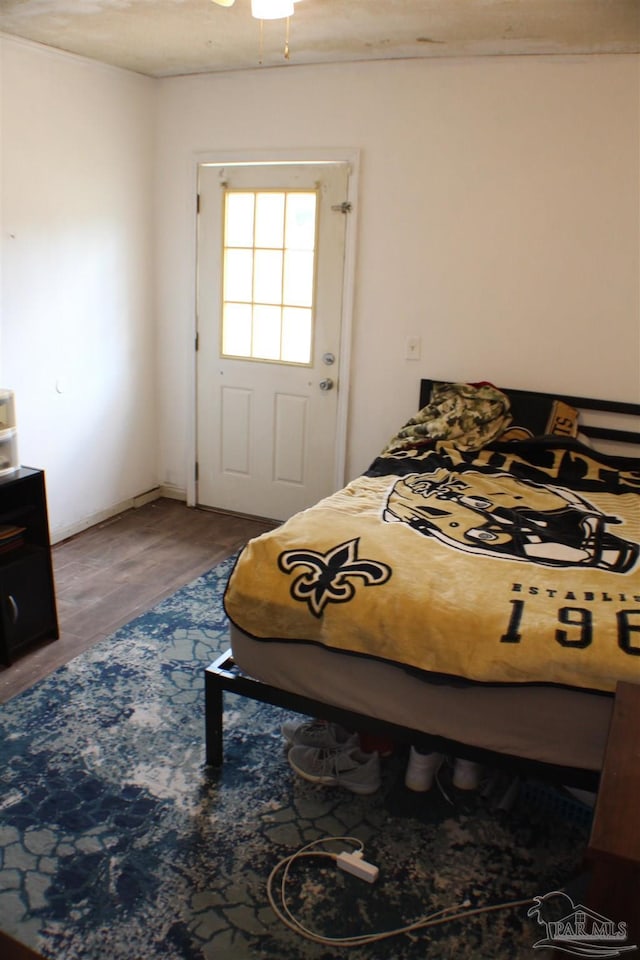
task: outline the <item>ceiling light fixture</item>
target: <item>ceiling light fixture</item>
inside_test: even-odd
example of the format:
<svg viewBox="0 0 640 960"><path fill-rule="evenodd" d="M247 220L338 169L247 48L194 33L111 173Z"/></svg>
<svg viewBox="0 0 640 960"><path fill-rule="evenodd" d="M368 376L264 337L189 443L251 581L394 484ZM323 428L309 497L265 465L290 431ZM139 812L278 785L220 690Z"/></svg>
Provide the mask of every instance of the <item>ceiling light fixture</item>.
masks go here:
<svg viewBox="0 0 640 960"><path fill-rule="evenodd" d="M251 11L254 18L262 20L270 20L287 18L293 15L294 11L294 5L293 0L251 0Z"/></svg>
<svg viewBox="0 0 640 960"><path fill-rule="evenodd" d="M251 11L252 17L260 21L260 51L259 62L262 63L263 34L263 21L269 20L286 19L286 28L284 54L285 59L289 60L289 48L290 18L294 13L294 4L300 0L251 0ZM234 5L235 0L211 0L217 5L228 8Z"/></svg>
<svg viewBox="0 0 640 960"><path fill-rule="evenodd" d="M288 18L294 14L294 4L298 0L251 0L251 11L254 18L262 20L271 20ZM213 2L222 7L230 7L234 5L235 0L213 0Z"/></svg>

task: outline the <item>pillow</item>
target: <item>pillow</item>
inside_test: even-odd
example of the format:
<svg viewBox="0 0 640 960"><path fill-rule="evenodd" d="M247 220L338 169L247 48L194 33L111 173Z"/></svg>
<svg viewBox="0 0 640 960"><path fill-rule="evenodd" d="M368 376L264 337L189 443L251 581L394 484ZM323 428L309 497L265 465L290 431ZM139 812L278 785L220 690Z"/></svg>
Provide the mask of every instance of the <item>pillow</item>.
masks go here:
<svg viewBox="0 0 640 960"><path fill-rule="evenodd" d="M510 400L511 423L499 437L500 441L520 440L547 435L551 435L575 438L578 433L578 411L565 402L550 396L532 394L528 392L512 390L502 390Z"/></svg>

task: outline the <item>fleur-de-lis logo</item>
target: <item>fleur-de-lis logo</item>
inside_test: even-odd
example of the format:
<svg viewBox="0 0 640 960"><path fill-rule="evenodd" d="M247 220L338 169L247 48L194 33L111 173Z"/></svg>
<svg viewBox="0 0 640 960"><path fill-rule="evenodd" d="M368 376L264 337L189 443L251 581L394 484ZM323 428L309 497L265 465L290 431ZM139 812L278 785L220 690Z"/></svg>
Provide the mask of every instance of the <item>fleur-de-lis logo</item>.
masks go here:
<svg viewBox="0 0 640 960"><path fill-rule="evenodd" d="M308 549L300 549L285 551L278 556L278 564L281 570L288 574L298 567L307 567L307 572L300 574L292 583L290 593L293 599L307 603L314 616L321 617L325 608L328 603L344 603L352 600L356 589L351 581L353 577L361 579L365 586L378 585L387 581L391 575L391 568L384 563L358 558L359 537L339 545L324 553Z"/></svg>

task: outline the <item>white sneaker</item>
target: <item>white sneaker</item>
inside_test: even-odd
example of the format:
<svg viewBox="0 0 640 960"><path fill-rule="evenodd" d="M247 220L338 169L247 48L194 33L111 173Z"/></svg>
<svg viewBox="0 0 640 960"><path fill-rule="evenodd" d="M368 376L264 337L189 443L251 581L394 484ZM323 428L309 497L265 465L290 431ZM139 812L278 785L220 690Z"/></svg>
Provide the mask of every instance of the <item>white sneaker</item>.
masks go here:
<svg viewBox="0 0 640 960"><path fill-rule="evenodd" d="M356 733L351 733L339 725L319 720L306 721L302 722L293 720L281 724L281 733L291 746L299 745L316 748L331 749L358 745L358 737Z"/></svg>
<svg viewBox="0 0 640 960"><path fill-rule="evenodd" d="M405 786L409 789L416 792L427 792L431 787L436 774L443 761L443 756L436 752L425 754L419 752L413 745L410 749L410 753L405 775Z"/></svg>
<svg viewBox="0 0 640 960"><path fill-rule="evenodd" d="M356 747L351 747L328 750L298 745L289 749L288 760L293 770L301 777L311 782L327 785L344 787L357 794L370 794L379 789L381 783L379 758L377 753L365 754Z"/></svg>
<svg viewBox="0 0 640 960"><path fill-rule="evenodd" d="M478 763L458 758L454 761L453 780L453 784L456 788L464 790L472 790L477 788L480 782L482 771L482 766Z"/></svg>

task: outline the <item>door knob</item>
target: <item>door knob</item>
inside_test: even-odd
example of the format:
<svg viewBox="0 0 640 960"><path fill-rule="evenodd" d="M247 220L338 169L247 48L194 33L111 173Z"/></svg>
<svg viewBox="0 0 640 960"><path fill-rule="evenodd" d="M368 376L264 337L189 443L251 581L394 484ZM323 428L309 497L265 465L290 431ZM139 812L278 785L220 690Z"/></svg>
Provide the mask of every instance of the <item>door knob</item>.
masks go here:
<svg viewBox="0 0 640 960"><path fill-rule="evenodd" d="M334 383L333 379L329 378L324 378L326 379L321 380L319 384L320 389L324 391L329 391L333 389Z"/></svg>

